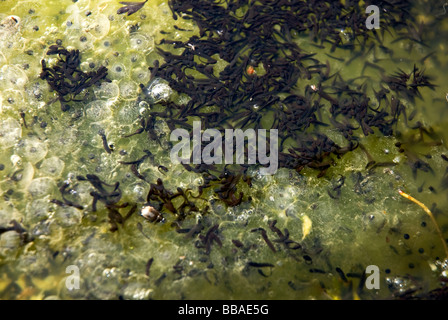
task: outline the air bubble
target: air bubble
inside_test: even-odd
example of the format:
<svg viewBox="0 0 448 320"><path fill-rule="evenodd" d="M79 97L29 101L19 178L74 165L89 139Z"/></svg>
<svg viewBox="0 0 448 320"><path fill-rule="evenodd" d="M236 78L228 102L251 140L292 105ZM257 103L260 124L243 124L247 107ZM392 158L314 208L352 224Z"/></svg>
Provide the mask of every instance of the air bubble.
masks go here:
<svg viewBox="0 0 448 320"><path fill-rule="evenodd" d="M139 114L143 116L143 114L144 116L149 109L150 111L150 105L145 101L140 101L138 105L139 109Z"/></svg>
<svg viewBox="0 0 448 320"><path fill-rule="evenodd" d="M198 177L200 178L196 178L193 183L195 184L193 185L199 186L203 184L204 182L202 177Z"/></svg>
<svg viewBox="0 0 448 320"><path fill-rule="evenodd" d="M148 191L143 184L142 184L138 182L130 185L127 190L127 193L132 201L138 202L144 200Z"/></svg>
<svg viewBox="0 0 448 320"><path fill-rule="evenodd" d="M172 90L168 83L164 80L160 78L154 78L151 82L147 87L143 89L143 92L147 98L148 102L153 104L157 103L161 101L168 101L171 96L173 91Z"/></svg>
<svg viewBox="0 0 448 320"><path fill-rule="evenodd" d="M123 291L123 298L126 300L148 300L150 299L153 292L153 290L148 288L147 287L147 286L141 283L131 283L127 285Z"/></svg>
<svg viewBox="0 0 448 320"><path fill-rule="evenodd" d="M14 165L12 166L17 166L21 165L22 161L21 157L18 157L20 156L14 154L10 157L11 163Z"/></svg>
<svg viewBox="0 0 448 320"><path fill-rule="evenodd" d="M94 299L106 300L115 299L117 298L117 292L121 286L120 281L120 277L121 271L117 268L113 267L111 268L107 268L102 270L99 268L95 270L92 276L91 281L89 284L92 289L91 293L92 293Z"/></svg>

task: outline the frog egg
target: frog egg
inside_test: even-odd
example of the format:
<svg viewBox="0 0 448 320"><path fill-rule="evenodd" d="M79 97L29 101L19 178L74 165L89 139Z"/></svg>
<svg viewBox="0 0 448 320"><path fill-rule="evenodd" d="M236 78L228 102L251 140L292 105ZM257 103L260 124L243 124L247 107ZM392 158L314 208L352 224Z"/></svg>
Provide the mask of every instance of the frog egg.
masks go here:
<svg viewBox="0 0 448 320"><path fill-rule="evenodd" d="M151 37L147 37L146 35L139 33L135 33L131 35L130 40L130 44L131 48L140 52L144 52L147 53L151 52L154 48L154 39Z"/></svg>
<svg viewBox="0 0 448 320"><path fill-rule="evenodd" d="M9 107L13 107L16 108L19 106L23 106L24 104L24 98L22 92L22 91L12 89L8 89L3 92L3 94L4 104Z"/></svg>
<svg viewBox="0 0 448 320"><path fill-rule="evenodd" d="M111 117L112 116L112 112L106 101L99 100L95 100L90 103L86 106L86 114L88 118L94 121L101 121Z"/></svg>
<svg viewBox="0 0 448 320"><path fill-rule="evenodd" d="M104 40L103 38L100 44L100 48L104 51L108 52L108 51L112 50L112 46L115 44L115 41L109 38L105 38Z"/></svg>
<svg viewBox="0 0 448 320"><path fill-rule="evenodd" d="M50 264L52 264L54 258L52 253L50 253L50 250L46 248L40 248L37 250L23 250L26 251L22 253L20 260L17 265L16 270L21 273L26 274L33 278L38 278L42 279L49 275Z"/></svg>
<svg viewBox="0 0 448 320"><path fill-rule="evenodd" d="M31 162L27 162L22 166L19 168L23 170L21 171L15 176L15 180L19 180L17 182L17 187L19 188L26 189L29 185L33 178L35 174L35 170L33 164L29 163Z"/></svg>
<svg viewBox="0 0 448 320"><path fill-rule="evenodd" d="M13 207L8 205L5 201L2 201L0 204L0 225L5 226L9 224L9 223L12 219L16 219L14 209Z"/></svg>
<svg viewBox="0 0 448 320"><path fill-rule="evenodd" d="M136 98L138 94L138 84L131 80L122 79L119 84L120 92L120 97L125 100L129 100L136 99Z"/></svg>
<svg viewBox="0 0 448 320"><path fill-rule="evenodd" d="M83 20L82 13L82 12L79 7L79 3L75 3L71 5L70 5L66 8L65 12L70 14L66 20L62 23L62 27L65 27L67 35L71 35L76 34L81 28L81 24Z"/></svg>
<svg viewBox="0 0 448 320"><path fill-rule="evenodd" d="M145 63L145 59L144 59L143 55L138 52L132 52L127 55L127 56L132 65L139 65Z"/></svg>
<svg viewBox="0 0 448 320"><path fill-rule="evenodd" d="M147 68L133 68L131 74L131 78L138 83L147 83L149 80L151 75L149 69Z"/></svg>
<svg viewBox="0 0 448 320"><path fill-rule="evenodd" d="M77 1L73 1L80 12L83 13L86 11L87 11L91 4L91 0L75 0ZM105 1L101 1L99 2L103 2Z"/></svg>
<svg viewBox="0 0 448 320"><path fill-rule="evenodd" d="M87 32L97 39L101 39L105 37L109 32L110 28L110 21L106 15L100 14L96 16L92 15L88 17L85 20L83 24L83 30Z"/></svg>
<svg viewBox="0 0 448 320"><path fill-rule="evenodd" d="M26 87L25 91L26 99L30 105L31 104L34 108L34 106L45 105L46 97L48 93L44 88L39 82L33 82L35 83L31 83Z"/></svg>
<svg viewBox="0 0 448 320"><path fill-rule="evenodd" d="M138 117L139 115L138 109L136 106L134 101L124 101L124 102L120 104L120 108L117 113L116 119L122 124L127 124L129 125L133 124Z"/></svg>
<svg viewBox="0 0 448 320"><path fill-rule="evenodd" d="M81 71L86 72L86 73L92 71L96 70L99 66L92 58L87 58L85 61L81 62L80 67Z"/></svg>
<svg viewBox="0 0 448 320"><path fill-rule="evenodd" d="M43 198L45 199L38 199L31 202L28 202L28 204L26 208L26 219L28 223L33 223L33 224L46 219L49 217L50 208L50 204L48 200L48 199Z"/></svg>
<svg viewBox="0 0 448 320"><path fill-rule="evenodd" d="M93 47L93 43L94 37L88 33L84 32L79 32L81 33L75 33L72 35L67 37L65 41L63 41L69 45L69 47L73 47L83 52Z"/></svg>
<svg viewBox="0 0 448 320"><path fill-rule="evenodd" d="M57 126L57 127L52 128L52 136L54 137L52 141L51 147L57 154L57 155L61 157L73 151L73 148L67 146L74 146L79 145L79 137L80 133L78 129L68 126L61 127Z"/></svg>
<svg viewBox="0 0 448 320"><path fill-rule="evenodd" d="M23 70L29 74L33 74L37 76L41 73L42 69L41 63L41 59L39 53L42 50L36 45L31 45L29 48L27 45L27 50L23 53L16 54L10 58L10 63L14 65L18 66Z"/></svg>
<svg viewBox="0 0 448 320"><path fill-rule="evenodd" d="M147 87L143 89L143 93L145 96L149 103L155 104L161 101L168 101L171 96L173 91L169 85L168 82L160 78L154 78Z"/></svg>
<svg viewBox="0 0 448 320"><path fill-rule="evenodd" d="M2 255L6 254L8 250L12 250L17 249L20 245L20 234L15 231L8 231L4 233L3 233L0 238L0 255Z"/></svg>
<svg viewBox="0 0 448 320"><path fill-rule="evenodd" d="M5 56L1 50L0 51L0 65L3 66L1 65L5 65L7 64L7 60Z"/></svg>
<svg viewBox="0 0 448 320"><path fill-rule="evenodd" d="M0 42L7 41L8 41L8 45L7 46L13 47L17 45L17 41L13 41L16 35L19 31L21 25L21 21L20 17L14 15L10 15L1 20L0 25Z"/></svg>
<svg viewBox="0 0 448 320"><path fill-rule="evenodd" d="M121 63L116 62L108 67L108 73L110 77L110 79L121 79L127 75L127 68Z"/></svg>
<svg viewBox="0 0 448 320"><path fill-rule="evenodd" d="M64 162L59 158L55 156L48 158L43 161L41 166L40 167L39 172L43 174L44 175L54 177L60 177L65 166Z"/></svg>
<svg viewBox="0 0 448 320"><path fill-rule="evenodd" d="M4 65L0 71L0 86L3 90L10 89L23 90L25 85L28 82L28 78L26 74L23 69L17 66L13 65Z"/></svg>
<svg viewBox="0 0 448 320"><path fill-rule="evenodd" d="M8 148L14 146L14 145L22 136L22 128L20 124L17 120L10 118L9 118L5 120L0 120L0 146L4 148Z"/></svg>
<svg viewBox="0 0 448 320"><path fill-rule="evenodd" d="M93 90L94 90L95 97L98 99L112 100L116 99L119 95L119 88L116 82L112 82L110 83L106 82L102 82L100 86L95 86Z"/></svg>
<svg viewBox="0 0 448 320"><path fill-rule="evenodd" d="M55 190L57 189L55 181L51 178L45 177L41 177L43 178L37 178L32 180L28 187L28 192L30 193L33 198L37 199L42 198L48 195L54 194Z"/></svg>
<svg viewBox="0 0 448 320"><path fill-rule="evenodd" d="M19 142L17 148L18 154L29 161L34 164L45 158L48 151L47 143L42 141L36 137L30 137L32 138L27 138Z"/></svg>
<svg viewBox="0 0 448 320"><path fill-rule="evenodd" d="M25 45L25 39L20 37L20 33L15 33L4 32L5 30L0 29L0 46L7 57L13 55L18 51L19 51L23 50Z"/></svg>
<svg viewBox="0 0 448 320"><path fill-rule="evenodd" d="M93 299L104 300L108 300L117 299L119 290L123 286L120 282L120 276L122 272L120 269L114 267L102 269L98 267L93 273L88 285L91 290L89 292Z"/></svg>
<svg viewBox="0 0 448 320"><path fill-rule="evenodd" d="M55 213L54 218L55 216L55 221L60 225L64 227L70 227L78 225L81 223L82 215L82 211L73 207L67 206L58 206Z"/></svg>

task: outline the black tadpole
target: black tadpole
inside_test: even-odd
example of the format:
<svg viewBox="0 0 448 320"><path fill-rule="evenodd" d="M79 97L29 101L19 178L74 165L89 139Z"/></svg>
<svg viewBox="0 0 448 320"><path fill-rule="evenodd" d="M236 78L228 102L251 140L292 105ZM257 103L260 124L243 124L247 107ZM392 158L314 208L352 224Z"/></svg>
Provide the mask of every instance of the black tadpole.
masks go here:
<svg viewBox="0 0 448 320"><path fill-rule="evenodd" d="M98 133L102 139L103 145L104 148L107 153L111 154L113 150L114 149L111 149L107 141L107 138L103 130L100 130Z"/></svg>
<svg viewBox="0 0 448 320"><path fill-rule="evenodd" d="M129 16L135 13L141 9L142 9L145 4L148 0L140 2L118 2L123 5L125 5L124 6L117 10L117 14L122 14L127 13L127 16Z"/></svg>
<svg viewBox="0 0 448 320"><path fill-rule="evenodd" d="M57 55L58 57L53 66L49 66L45 60L41 60L42 70L40 77L42 80L46 80L49 85L58 95L57 99L61 102L61 111L67 111L70 107L65 103L72 101L79 101L77 98L83 91L94 85L98 86L103 82L111 82L111 80L107 78L107 68L103 66L99 67L96 71L85 72L81 71L79 67L81 62L79 50L68 50L61 45L52 45L47 52L47 55Z"/></svg>

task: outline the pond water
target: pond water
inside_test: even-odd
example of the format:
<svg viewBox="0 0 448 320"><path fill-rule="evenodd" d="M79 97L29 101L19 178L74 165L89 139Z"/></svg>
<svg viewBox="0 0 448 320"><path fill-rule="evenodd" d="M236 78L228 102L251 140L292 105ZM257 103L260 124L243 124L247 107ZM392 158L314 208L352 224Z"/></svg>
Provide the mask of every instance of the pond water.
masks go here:
<svg viewBox="0 0 448 320"><path fill-rule="evenodd" d="M0 0L0 299L433 299L446 296L448 219L448 158L446 126L448 113L448 5L443 1L397 1L378 4L380 29L366 29L368 1L251 1L181 1L155 0L125 8L135 14L116 14L123 5L109 0L20 1ZM200 121L204 129L277 129L280 141L278 170L272 175L262 175L262 165L184 165L174 163L169 156L174 144L169 137L175 128L192 132L193 121Z"/></svg>

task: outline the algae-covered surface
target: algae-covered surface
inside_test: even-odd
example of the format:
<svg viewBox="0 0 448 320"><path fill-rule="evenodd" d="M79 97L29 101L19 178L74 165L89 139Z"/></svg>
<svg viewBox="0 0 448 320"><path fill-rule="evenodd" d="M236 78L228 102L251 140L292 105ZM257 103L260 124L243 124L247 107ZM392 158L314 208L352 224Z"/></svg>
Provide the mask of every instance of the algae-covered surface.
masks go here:
<svg viewBox="0 0 448 320"><path fill-rule="evenodd" d="M366 29L368 1L190 1L154 0L128 6L109 0L18 1L2 0L0 6L0 299L446 299L448 218L447 183L448 158L446 124L448 105L448 15L444 1L379 1L380 29ZM201 121L202 129L278 129L279 141L279 168L273 175L261 175L262 165L178 164L171 161L171 132L178 128L191 132L193 121Z"/></svg>

